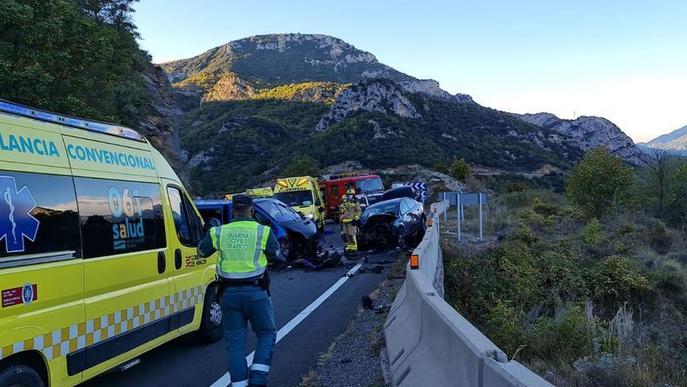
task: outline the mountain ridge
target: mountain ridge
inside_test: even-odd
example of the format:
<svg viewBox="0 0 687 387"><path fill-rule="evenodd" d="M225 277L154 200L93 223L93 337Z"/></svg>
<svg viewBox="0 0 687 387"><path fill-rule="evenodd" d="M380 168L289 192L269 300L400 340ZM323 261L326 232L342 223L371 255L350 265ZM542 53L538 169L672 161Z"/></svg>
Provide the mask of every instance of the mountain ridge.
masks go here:
<svg viewBox="0 0 687 387"><path fill-rule="evenodd" d="M201 193L219 193L246 187L279 174L295 157L308 156L321 167L354 160L367 168L387 168L410 163L433 167L450 164L454 158L464 158L475 165L522 172L543 170L564 171L580 158L583 151L609 140L616 141L611 150L635 165L635 144L616 126L604 119L594 118L586 122L561 120L552 115L544 116L553 122L540 122L531 115L521 116L480 106L467 94L452 94L442 89L437 81L417 79L379 62L373 54L360 50L340 39L325 35L293 34L255 35L224 44L194 57L160 64L176 93L177 103L184 112L175 123L184 153L185 165L189 167L192 180ZM603 135L595 135L594 128L601 128Z"/></svg>
<svg viewBox="0 0 687 387"><path fill-rule="evenodd" d="M159 64L169 75L171 83L177 83L197 74L206 73L210 75L215 72L227 70L234 72L247 81L254 82L260 87L307 81L332 81L342 83L349 83L357 81L361 78L377 78L381 77L400 81L416 79L379 62L373 54L358 49L343 40L331 36L319 34L268 34L253 36L229 42L193 57ZM282 60L276 61L274 56L279 56Z"/></svg>
<svg viewBox="0 0 687 387"><path fill-rule="evenodd" d="M687 151L687 125L657 137L645 143L640 143L640 145L655 149L661 149L683 153Z"/></svg>
<svg viewBox="0 0 687 387"><path fill-rule="evenodd" d="M610 153L618 156L635 165L644 165L646 161L643 153L630 137L625 134L619 127L606 118L594 116L581 116L572 120L559 118L555 115L551 113L543 112L539 113L516 115L526 121L541 127L552 129L571 138L573 142L579 146L582 150L590 150L601 145L606 146Z"/></svg>

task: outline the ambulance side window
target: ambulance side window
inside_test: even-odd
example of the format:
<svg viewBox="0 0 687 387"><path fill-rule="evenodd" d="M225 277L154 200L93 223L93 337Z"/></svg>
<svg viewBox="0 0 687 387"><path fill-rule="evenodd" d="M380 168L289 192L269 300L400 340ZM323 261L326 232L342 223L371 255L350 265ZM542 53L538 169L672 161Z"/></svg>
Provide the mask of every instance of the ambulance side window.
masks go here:
<svg viewBox="0 0 687 387"><path fill-rule="evenodd" d="M74 181L77 195L83 242L84 258L89 258L156 249L165 247L166 243L159 185L150 183L84 178L76 177Z"/></svg>
<svg viewBox="0 0 687 387"><path fill-rule="evenodd" d="M169 186L167 189L178 239L184 245L190 247L196 247L202 237L202 223L195 213L186 196L178 188Z"/></svg>
<svg viewBox="0 0 687 387"><path fill-rule="evenodd" d="M0 242L0 268L4 258L26 255L55 254L63 254L69 257L81 257L81 244L79 232L79 218L72 177L31 173L24 173L0 171Z"/></svg>

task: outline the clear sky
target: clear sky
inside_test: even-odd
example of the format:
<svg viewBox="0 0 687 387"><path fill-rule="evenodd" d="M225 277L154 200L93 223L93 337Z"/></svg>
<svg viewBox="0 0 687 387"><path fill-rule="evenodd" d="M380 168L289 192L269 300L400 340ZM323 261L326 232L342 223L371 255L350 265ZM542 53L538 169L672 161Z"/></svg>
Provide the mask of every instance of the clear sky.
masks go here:
<svg viewBox="0 0 687 387"><path fill-rule="evenodd" d="M604 116L618 125L636 141L645 141L687 124L687 0L570 0L418 0L414 1L348 0L192 0L141 0L136 6L135 21L141 34L141 46L151 53L155 62L191 57L226 42L257 34L294 32L328 34L342 39L362 50L370 51L382 62L415 77L436 79L450 93L469 93L480 104L494 108L519 113L547 111L566 119L586 114Z"/></svg>

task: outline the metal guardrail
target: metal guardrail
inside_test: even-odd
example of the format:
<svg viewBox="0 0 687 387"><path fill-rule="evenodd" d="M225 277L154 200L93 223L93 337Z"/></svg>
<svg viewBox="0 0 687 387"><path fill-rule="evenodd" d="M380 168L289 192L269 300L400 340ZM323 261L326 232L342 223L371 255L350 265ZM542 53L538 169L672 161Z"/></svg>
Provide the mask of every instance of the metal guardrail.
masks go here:
<svg viewBox="0 0 687 387"><path fill-rule="evenodd" d="M440 244L440 215L448 209L449 201L431 204L427 231L422 241L413 252L413 268L408 264L406 279L394 301L384 326L391 371L391 384L396 387L415 386L474 386L478 387L525 386L553 386L545 380L517 362L508 360L506 354L443 300L443 265Z"/></svg>

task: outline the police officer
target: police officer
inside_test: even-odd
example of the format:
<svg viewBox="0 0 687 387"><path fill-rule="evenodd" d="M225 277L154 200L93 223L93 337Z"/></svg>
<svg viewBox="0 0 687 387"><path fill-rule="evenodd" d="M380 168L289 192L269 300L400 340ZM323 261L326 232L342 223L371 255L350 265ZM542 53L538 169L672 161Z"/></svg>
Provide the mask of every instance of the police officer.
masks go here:
<svg viewBox="0 0 687 387"><path fill-rule="evenodd" d="M228 364L232 387L249 387L266 386L276 337L276 331L271 301L269 295L269 281L266 270L268 261L283 261L276 236L269 227L258 223L251 218L253 201L249 195L240 194L232 196L234 217L228 224L211 228L209 232L199 244L198 251L200 256L207 257L219 250L219 255L216 268L219 278L225 342L228 353ZM257 337L256 348L252 365L249 371L245 357L247 322L248 320Z"/></svg>
<svg viewBox="0 0 687 387"><path fill-rule="evenodd" d="M342 225L342 231L344 238L345 247L344 249L345 253L357 252L357 223L361 215L361 207L355 197L355 191L353 188L349 188L343 199L340 209L340 218Z"/></svg>

